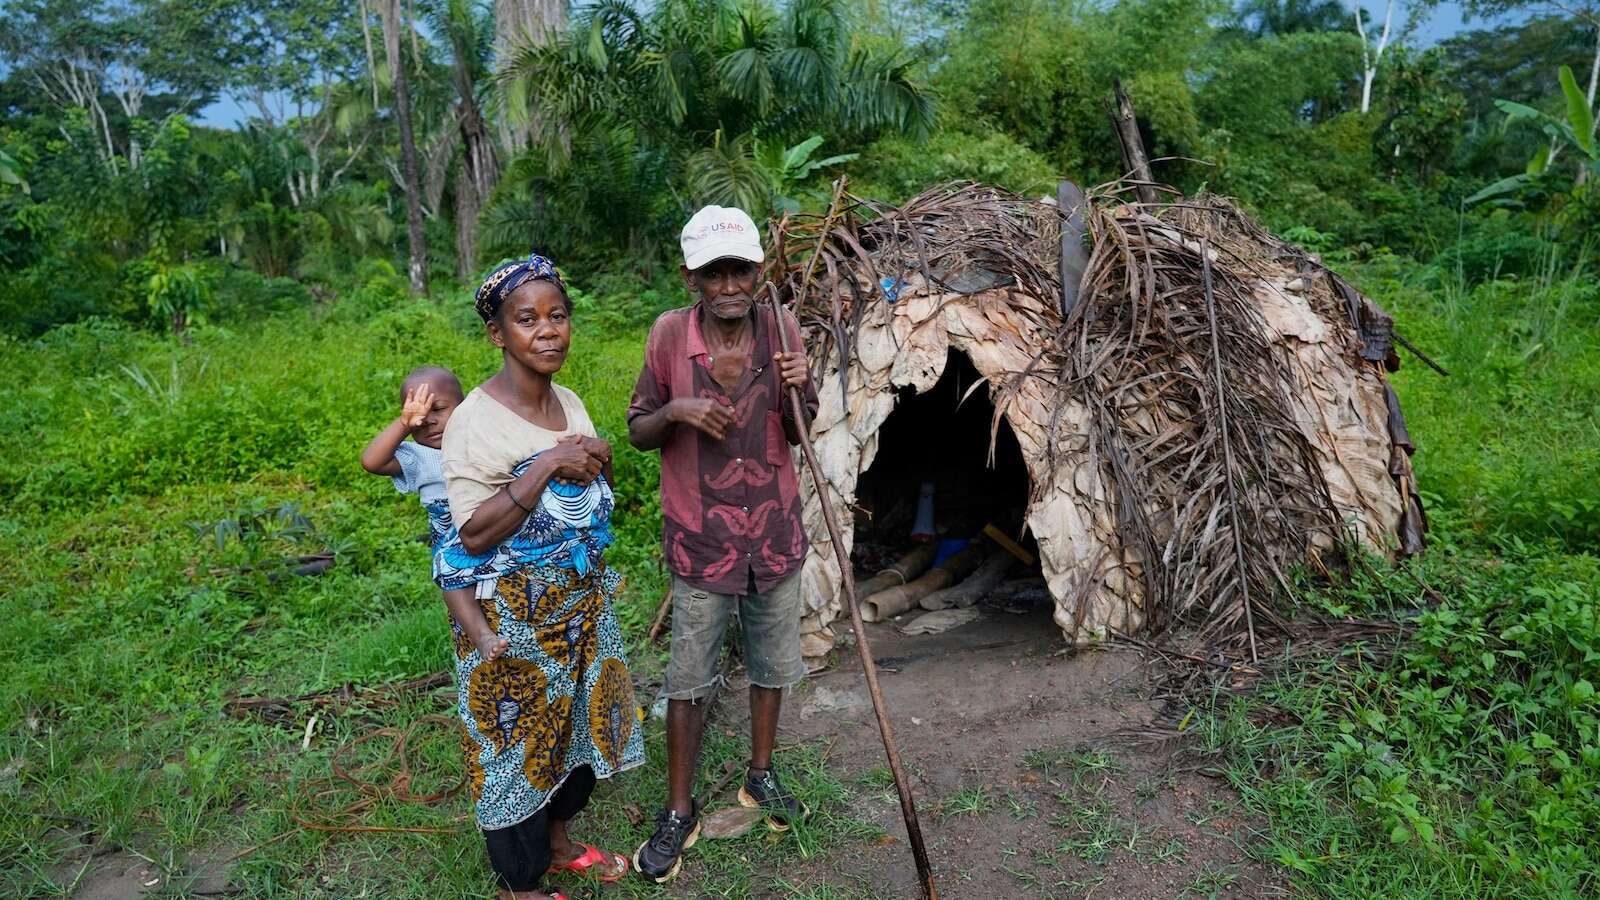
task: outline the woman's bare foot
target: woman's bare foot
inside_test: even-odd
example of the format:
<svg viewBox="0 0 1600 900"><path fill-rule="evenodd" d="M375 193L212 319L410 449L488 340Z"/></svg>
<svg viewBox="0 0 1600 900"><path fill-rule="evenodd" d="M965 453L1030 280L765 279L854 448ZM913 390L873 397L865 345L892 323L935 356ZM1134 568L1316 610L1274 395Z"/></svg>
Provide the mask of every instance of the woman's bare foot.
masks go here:
<svg viewBox="0 0 1600 900"><path fill-rule="evenodd" d="M549 827L551 870L564 868L587 853L589 849L586 845L571 840L565 821L551 820ZM615 881L627 873L629 865L626 857L600 848L600 853L606 861L592 861L577 874L603 881Z"/></svg>
<svg viewBox="0 0 1600 900"><path fill-rule="evenodd" d="M586 852L583 846L572 841L569 834L566 821L551 819L548 830L550 844L551 862L552 866L565 866Z"/></svg>
<svg viewBox="0 0 1600 900"><path fill-rule="evenodd" d="M480 654L481 659L485 662L492 662L504 653L509 646L509 641L493 632L486 632L474 638L474 642Z"/></svg>

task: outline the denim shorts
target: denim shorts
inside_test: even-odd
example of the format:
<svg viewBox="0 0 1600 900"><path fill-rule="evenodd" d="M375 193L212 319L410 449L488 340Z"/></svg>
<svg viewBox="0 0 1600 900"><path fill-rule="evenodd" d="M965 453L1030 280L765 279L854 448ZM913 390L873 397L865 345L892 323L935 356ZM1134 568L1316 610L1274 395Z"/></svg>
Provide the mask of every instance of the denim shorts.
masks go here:
<svg viewBox="0 0 1600 900"><path fill-rule="evenodd" d="M745 595L716 594L697 588L674 576L670 655L664 692L669 700L700 700L713 694L718 677L717 664L730 615L735 615L739 623L747 673L752 685L768 688L785 688L802 681L807 671L801 656L799 628L803 607L800 591L800 577L797 573L764 593L755 592L753 582Z"/></svg>

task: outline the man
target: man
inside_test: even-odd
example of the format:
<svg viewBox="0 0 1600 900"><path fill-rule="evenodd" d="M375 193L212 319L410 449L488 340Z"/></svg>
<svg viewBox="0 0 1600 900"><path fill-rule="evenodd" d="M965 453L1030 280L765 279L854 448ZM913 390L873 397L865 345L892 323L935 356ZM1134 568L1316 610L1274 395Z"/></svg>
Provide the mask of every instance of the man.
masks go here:
<svg viewBox="0 0 1600 900"><path fill-rule="evenodd" d="M667 699L668 797L653 834L635 853L634 866L645 879L664 884L681 870L681 855L698 837L700 816L691 799L708 699L717 688L717 661L729 616L737 609L750 685L751 755L739 802L764 810L769 827L782 831L807 811L783 786L771 762L783 690L805 677L797 627L803 611L799 574L808 546L801 520L798 483L789 445L799 441L799 427L785 398L788 386L802 387L810 415L818 406L797 321L785 311L781 320L791 352L783 353L770 303L755 304L763 252L755 223L742 210L709 206L696 213L681 232L684 282L695 304L663 314L653 326L628 414L630 443L640 450L660 449L664 553L673 577L671 652L665 691Z"/></svg>

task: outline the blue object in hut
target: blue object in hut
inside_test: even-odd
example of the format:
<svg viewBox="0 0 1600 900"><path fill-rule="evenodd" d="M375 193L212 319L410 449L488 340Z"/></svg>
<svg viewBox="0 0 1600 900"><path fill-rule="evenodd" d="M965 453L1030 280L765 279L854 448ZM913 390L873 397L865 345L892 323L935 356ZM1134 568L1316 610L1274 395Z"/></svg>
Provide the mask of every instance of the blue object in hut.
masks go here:
<svg viewBox="0 0 1600 900"><path fill-rule="evenodd" d="M947 560L968 547L970 543L970 539L960 538L946 538L940 540L931 566L937 567Z"/></svg>

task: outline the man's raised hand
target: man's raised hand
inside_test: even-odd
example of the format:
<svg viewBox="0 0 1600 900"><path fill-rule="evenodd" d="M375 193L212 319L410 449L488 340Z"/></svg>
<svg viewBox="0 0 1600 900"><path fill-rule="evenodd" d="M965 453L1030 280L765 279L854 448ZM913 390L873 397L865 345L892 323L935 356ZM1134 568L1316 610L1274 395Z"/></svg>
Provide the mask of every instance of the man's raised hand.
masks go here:
<svg viewBox="0 0 1600 900"><path fill-rule="evenodd" d="M774 354L774 363L778 366L780 379L784 387L798 387L803 388L809 377L809 367L807 357L804 353L791 351Z"/></svg>
<svg viewBox="0 0 1600 900"><path fill-rule="evenodd" d="M719 402L709 398L680 398L670 402L668 406L668 420L675 423L691 425L710 437L719 441L725 439L729 428L734 424L735 418L731 411Z"/></svg>

